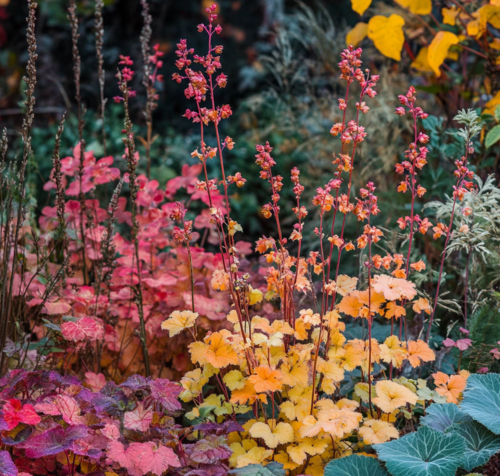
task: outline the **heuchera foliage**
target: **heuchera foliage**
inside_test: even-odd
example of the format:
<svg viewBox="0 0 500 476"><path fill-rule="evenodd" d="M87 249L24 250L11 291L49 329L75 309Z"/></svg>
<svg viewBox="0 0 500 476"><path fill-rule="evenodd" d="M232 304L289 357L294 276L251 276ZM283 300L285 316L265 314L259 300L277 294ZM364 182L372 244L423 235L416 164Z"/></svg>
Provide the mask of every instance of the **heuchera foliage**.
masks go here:
<svg viewBox="0 0 500 476"><path fill-rule="evenodd" d="M183 167L182 174L163 186L141 174L128 102L136 96L128 83L134 78L133 60L122 55L117 76L121 95L114 99L124 105L124 175L111 156L98 160L80 142L71 157L59 159L57 136L53 171L45 189L56 191L55 207L45 207L39 222L40 234L23 230L25 261L12 277L16 297L26 301L32 331L24 348L11 342L8 352L20 356L0 382L2 444L10 451L0 451L0 475L32 474L181 475L267 474L322 475L328 461L356 453L374 455L372 445L382 444L412 430L429 403L460 403L469 373L457 367L451 375L435 371L431 388L425 379L437 357L429 342L454 213L467 213L459 204L475 188L467 162L474 151L472 140L479 130L475 111L463 111L457 116L465 154L457 160L450 221L433 223L415 213L417 203L426 193L418 174L427 162L427 135L419 131L419 121L428 116L417 104L415 87L399 97L398 115L411 115L415 136L395 170L402 178L397 190L408 195L409 215L394 220L407 235L395 245L398 252L384 252L384 231L374 223L381 210L373 181L357 188L352 177L358 150L369 136L361 121L375 95L379 77L362 68L362 50L350 46L341 53L340 76L346 86L345 97L338 101L343 120L331 128L331 136L340 138L340 149L333 155L331 179L317 188L311 207L301 199L304 190L297 167L290 170L296 220L290 237L284 235L280 219L284 178L274 173L273 146L268 143L256 146L256 168L270 193L270 201L262 206L262 217L275 220L276 238L264 236L256 242L259 263L246 259L253 251L249 243L235 237L244 231L231 210L230 190L246 185L241 173L226 176L223 155L235 145L231 137L221 138L219 124L233 114L229 105L215 105L215 91L226 86L228 78L220 71L222 46L213 44L221 30L214 5L206 9L210 23L197 26L208 38L207 54L199 57L184 39L178 43L175 82L188 84L184 94L196 104L184 116L200 126L201 146L191 154L201 163ZM445 240L438 281L431 295L418 290L416 277L427 265L412 255L412 244L418 234L430 236ZM341 258L358 249L361 273L355 278L340 273ZM154 48L149 98L152 109L157 98L154 81L160 81L158 48ZM100 186L118 181L107 210L96 199ZM351 217L360 223L361 235L351 243L344 236ZM380 342L371 335L376 321L387 323L391 334ZM318 247L305 253L302 244L310 224ZM363 328L362 338L350 338L345 327L356 320ZM409 338L408 317L425 324L417 337ZM472 344L470 338L443 342L462 351ZM209 177L208 160L218 160L221 177ZM214 128L216 144L206 144L206 128ZM219 248L217 253L204 250L208 243ZM123 184L128 184L128 199L121 195ZM178 375L180 384L163 378ZM85 376L84 383L73 375Z"/></svg>

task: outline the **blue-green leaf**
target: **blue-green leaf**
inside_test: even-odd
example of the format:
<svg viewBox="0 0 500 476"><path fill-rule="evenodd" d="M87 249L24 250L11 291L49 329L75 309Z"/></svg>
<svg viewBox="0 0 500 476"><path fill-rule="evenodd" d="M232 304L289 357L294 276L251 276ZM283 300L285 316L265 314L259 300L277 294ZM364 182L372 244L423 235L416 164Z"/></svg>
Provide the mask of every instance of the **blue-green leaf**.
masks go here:
<svg viewBox="0 0 500 476"><path fill-rule="evenodd" d="M420 423L440 432L445 432L448 428L454 424L463 422L472 421L472 418L464 412L456 405L452 403L440 404L433 403L426 410L426 416L421 418Z"/></svg>
<svg viewBox="0 0 500 476"><path fill-rule="evenodd" d="M454 476L457 469L460 465L465 448L465 439L456 433L445 434L434 430L426 426L421 426L417 432L408 434L397 440L372 446L377 451L379 459L385 462L388 470L394 476Z"/></svg>
<svg viewBox="0 0 500 476"><path fill-rule="evenodd" d="M500 374L487 374L483 375L477 374L473 374L468 378L463 400L460 408L475 420L487 427L491 431L496 434L500 434Z"/></svg>
<svg viewBox="0 0 500 476"><path fill-rule="evenodd" d="M325 469L324 476L389 476L387 470L382 467L376 459L370 457L359 455L352 455L342 458L333 460L326 465Z"/></svg>
<svg viewBox="0 0 500 476"><path fill-rule="evenodd" d="M242 468L234 469L228 472L233 475L242 476L285 476L286 472L283 468L283 464L275 462L271 462L264 466L258 464L254 464L248 465Z"/></svg>
<svg viewBox="0 0 500 476"><path fill-rule="evenodd" d="M500 451L500 436L496 435L479 423L474 421L471 421L451 426L450 431L455 432L462 436L466 442L466 447L461 467L468 471L482 465L486 464L493 455Z"/></svg>

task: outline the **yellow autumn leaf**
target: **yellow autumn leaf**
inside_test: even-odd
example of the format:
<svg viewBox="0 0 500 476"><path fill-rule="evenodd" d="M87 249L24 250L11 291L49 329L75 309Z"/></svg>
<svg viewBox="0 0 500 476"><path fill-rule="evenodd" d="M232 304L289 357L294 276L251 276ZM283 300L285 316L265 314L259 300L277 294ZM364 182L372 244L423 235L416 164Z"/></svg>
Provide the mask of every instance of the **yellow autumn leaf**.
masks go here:
<svg viewBox="0 0 500 476"><path fill-rule="evenodd" d="M403 7L408 9L412 13L420 15L427 15L431 13L432 9L432 0L393 0L397 3Z"/></svg>
<svg viewBox="0 0 500 476"><path fill-rule="evenodd" d="M411 68L412 67L419 71L424 72L433 72L433 71L428 61L428 47L426 46L421 48L415 59L411 64Z"/></svg>
<svg viewBox="0 0 500 476"><path fill-rule="evenodd" d="M363 22L359 22L347 33L346 38L346 45L349 46L351 45L355 47L359 45L363 39L367 36L368 28L368 24Z"/></svg>
<svg viewBox="0 0 500 476"><path fill-rule="evenodd" d="M368 25L368 37L373 41L375 46L384 56L400 61L401 57L401 51L405 40L403 30L402 28L405 23L404 19L400 16L393 13L390 17L386 17L379 15L377 15L371 18Z"/></svg>
<svg viewBox="0 0 500 476"><path fill-rule="evenodd" d="M312 456L318 455L323 453L329 444L325 440L310 438L304 438L298 445L294 446L287 446L287 452L292 460L293 461L298 464L302 464L306 459L307 455Z"/></svg>
<svg viewBox="0 0 500 476"><path fill-rule="evenodd" d="M351 0L352 8L354 11L361 15L368 9L372 2L372 0Z"/></svg>
<svg viewBox="0 0 500 476"><path fill-rule="evenodd" d="M493 4L487 4L482 7L478 10L479 16L479 22L482 29L486 29L487 23L489 23L495 28L500 28L500 7Z"/></svg>
<svg viewBox="0 0 500 476"><path fill-rule="evenodd" d="M453 6L452 8L442 8L443 22L445 24L447 24L453 26L456 24L456 18L460 12L459 11L457 7Z"/></svg>
<svg viewBox="0 0 500 476"><path fill-rule="evenodd" d="M459 41L458 37L454 34L450 32L441 31L436 34L429 47L428 52L428 60L429 64L437 76L441 75L440 67L443 63L447 56L449 48L453 45L457 44Z"/></svg>
<svg viewBox="0 0 500 476"><path fill-rule="evenodd" d="M278 445L293 442L294 438L294 432L292 426L287 423L281 422L276 425L274 420L268 420L271 426L269 424L262 422L258 422L252 425L249 432L253 438L262 438L265 442L268 448L276 448Z"/></svg>
<svg viewBox="0 0 500 476"><path fill-rule="evenodd" d="M480 25L479 24L479 20L471 20L467 25L467 34L474 37L479 35L479 29Z"/></svg>
<svg viewBox="0 0 500 476"><path fill-rule="evenodd" d="M500 91L498 91L494 97L489 101L485 104L485 107L481 114L487 114L494 115L497 106L500 105Z"/></svg>
<svg viewBox="0 0 500 476"><path fill-rule="evenodd" d="M239 456L238 455L236 467L241 468L253 464L260 464L264 462L264 461L272 456L273 452L272 450L267 450L264 448L258 446L251 449L247 452Z"/></svg>
<svg viewBox="0 0 500 476"><path fill-rule="evenodd" d="M9 5L10 1L11 0L0 0L0 7L3 7Z"/></svg>

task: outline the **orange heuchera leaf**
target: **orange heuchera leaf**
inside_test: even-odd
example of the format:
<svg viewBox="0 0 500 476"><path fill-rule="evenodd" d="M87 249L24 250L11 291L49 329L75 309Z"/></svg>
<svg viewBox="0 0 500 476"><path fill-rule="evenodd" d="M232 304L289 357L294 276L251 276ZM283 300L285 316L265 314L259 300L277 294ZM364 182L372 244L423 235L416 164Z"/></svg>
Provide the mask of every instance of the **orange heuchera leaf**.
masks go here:
<svg viewBox="0 0 500 476"><path fill-rule="evenodd" d="M434 377L436 386L436 391L441 395L447 398L448 403L453 403L458 404L458 399L460 395L466 387L466 379L461 375L456 375L448 376L442 372L438 372L432 375Z"/></svg>
<svg viewBox="0 0 500 476"><path fill-rule="evenodd" d="M435 361L435 353L429 348L428 344L421 340L415 341L408 341L408 353L409 355L408 360L412 366L414 368L420 365L421 361L426 362Z"/></svg>
<svg viewBox="0 0 500 476"><path fill-rule="evenodd" d="M249 377L249 381L254 387L256 392L258 393L275 392L281 390L282 386L282 376L280 370L273 370L266 366L262 366L255 368L255 374Z"/></svg>
<svg viewBox="0 0 500 476"><path fill-rule="evenodd" d="M212 365L216 368L223 368L229 365L233 365L238 364L238 355L230 344L227 344L220 332L216 332L206 337L205 340L208 344L200 342L195 342L189 345L189 350L190 350L193 363L200 363L202 366L208 363Z"/></svg>
<svg viewBox="0 0 500 476"><path fill-rule="evenodd" d="M350 316L354 317L358 317L360 310L364 305L360 302L359 296L359 292L354 292L342 298L338 306L339 311Z"/></svg>
<svg viewBox="0 0 500 476"><path fill-rule="evenodd" d="M406 309L402 306L397 305L395 302L389 302L386 307L386 311L385 316L388 319L394 317L397 319L402 316L406 316Z"/></svg>
<svg viewBox="0 0 500 476"><path fill-rule="evenodd" d="M403 406L409 403L413 405L417 403L418 399L417 395L410 391L407 387L388 380L387 380L377 382L376 389L377 396L372 400L376 405L386 413L390 413L394 410Z"/></svg>
<svg viewBox="0 0 500 476"><path fill-rule="evenodd" d="M413 306L413 310L417 313L423 312L423 311L430 315L431 313L431 307L429 302L428 299L424 298L419 298L418 300L414 302Z"/></svg>
<svg viewBox="0 0 500 476"><path fill-rule="evenodd" d="M405 279L396 278L386 275L376 275L373 279L373 287L375 291L383 294L386 299L392 301L403 298L408 299L412 299L416 296L417 292L415 288L415 284Z"/></svg>
<svg viewBox="0 0 500 476"><path fill-rule="evenodd" d="M252 383L246 380L244 387L241 389L233 390L230 401L231 403L240 404L247 404L245 403L253 404L258 399L266 404L267 400L266 395L258 395Z"/></svg>

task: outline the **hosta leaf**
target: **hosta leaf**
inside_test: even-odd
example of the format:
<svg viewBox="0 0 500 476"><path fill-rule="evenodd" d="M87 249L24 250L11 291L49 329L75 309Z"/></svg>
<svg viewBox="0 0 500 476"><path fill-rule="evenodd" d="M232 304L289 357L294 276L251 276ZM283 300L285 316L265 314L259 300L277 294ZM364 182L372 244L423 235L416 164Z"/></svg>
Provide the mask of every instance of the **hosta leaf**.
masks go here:
<svg viewBox="0 0 500 476"><path fill-rule="evenodd" d="M271 462L265 466L258 464L254 464L248 465L242 468L233 469L228 473L240 476L285 476L286 472L283 468L283 464L275 462Z"/></svg>
<svg viewBox="0 0 500 476"><path fill-rule="evenodd" d="M491 431L496 434L500 434L500 374L488 374L484 375L474 374L468 378L463 400L461 406L462 410L470 415L475 420L481 423Z"/></svg>
<svg viewBox="0 0 500 476"><path fill-rule="evenodd" d="M374 445L373 448L377 451L379 459L385 462L390 473L394 476L454 476L457 469L460 465L465 448L465 439L456 433L444 434L423 425L417 432L408 434L399 439L382 444Z"/></svg>
<svg viewBox="0 0 500 476"><path fill-rule="evenodd" d="M496 435L479 423L474 421L454 425L450 431L456 432L464 438L466 442L466 447L463 460L461 467L468 471L487 463L492 455L500 451L500 436Z"/></svg>
<svg viewBox="0 0 500 476"><path fill-rule="evenodd" d="M427 408L425 417L420 420L422 424L440 432L444 432L453 424L471 421L471 417L464 412L456 405L451 403L439 404L434 403Z"/></svg>
<svg viewBox="0 0 500 476"><path fill-rule="evenodd" d="M325 467L324 476L389 476L387 470L382 467L376 459L370 457L358 455L353 455L342 458L333 460Z"/></svg>

